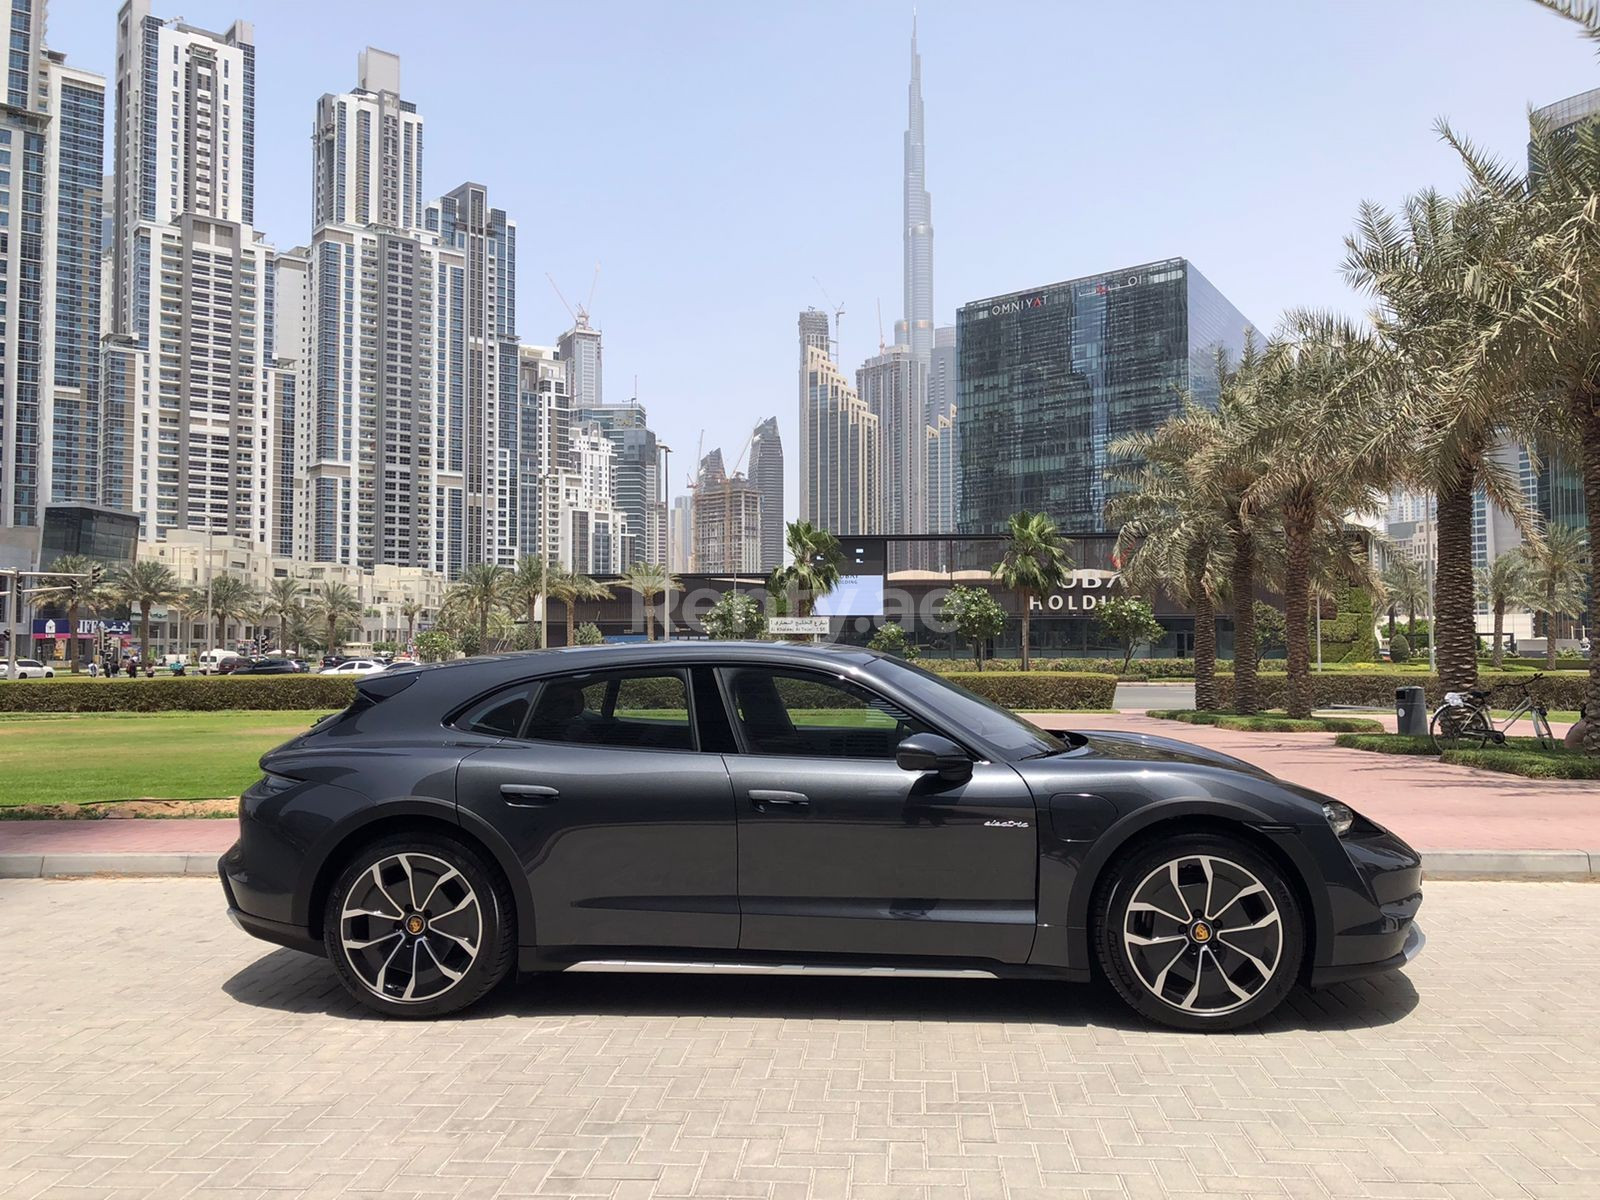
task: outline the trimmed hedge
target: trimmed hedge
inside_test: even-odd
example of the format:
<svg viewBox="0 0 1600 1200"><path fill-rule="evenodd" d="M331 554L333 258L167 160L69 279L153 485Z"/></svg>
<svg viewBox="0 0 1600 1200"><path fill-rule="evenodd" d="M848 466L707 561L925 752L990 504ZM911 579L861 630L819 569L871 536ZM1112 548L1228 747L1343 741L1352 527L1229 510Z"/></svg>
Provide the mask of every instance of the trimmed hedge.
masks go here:
<svg viewBox="0 0 1600 1200"><path fill-rule="evenodd" d="M1093 673L1117 675L1130 679L1191 679L1194 674L1194 660L1190 658L1149 658L1132 660L1124 672L1121 658L1066 658L1054 659L1034 658L1034 671L1069 673ZM945 676L974 674L971 658L932 659L923 657L916 664ZM1020 659L991 659L985 661L983 673L1020 673Z"/></svg>
<svg viewBox="0 0 1600 1200"><path fill-rule="evenodd" d="M353 701L355 680L348 676L288 675L276 676L162 678L121 682L89 679L44 682L20 681L0 685L0 712L148 712L247 710L256 711L334 709L344 708Z"/></svg>
<svg viewBox="0 0 1600 1200"><path fill-rule="evenodd" d="M1051 671L1009 672L973 672L945 673L948 680L1006 708L1023 711L1063 711L1113 708L1117 680L1114 675Z"/></svg>
<svg viewBox="0 0 1600 1200"><path fill-rule="evenodd" d="M1352 705L1393 708L1397 687L1422 686L1425 690L1430 710L1444 700L1437 674L1386 671L1317 673L1310 674L1313 707L1328 707ZM1576 710L1587 689L1587 674L1571 673L1547 676L1534 686L1533 694L1543 700L1550 709ZM1287 700L1287 674L1272 672L1259 675L1260 702L1263 708L1283 708ZM1523 673L1479 671L1479 688L1488 688L1498 684L1523 682L1528 677ZM1217 676L1220 707L1231 710L1233 704L1233 676L1229 674ZM1506 692L1494 696L1496 706L1504 705L1514 693Z"/></svg>

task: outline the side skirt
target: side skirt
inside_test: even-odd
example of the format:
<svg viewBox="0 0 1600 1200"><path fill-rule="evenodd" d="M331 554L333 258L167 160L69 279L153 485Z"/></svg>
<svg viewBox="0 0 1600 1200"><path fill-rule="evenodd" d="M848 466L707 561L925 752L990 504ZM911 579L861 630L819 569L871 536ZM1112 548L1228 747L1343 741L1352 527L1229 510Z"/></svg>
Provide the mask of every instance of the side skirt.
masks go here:
<svg viewBox="0 0 1600 1200"><path fill-rule="evenodd" d="M615 947L577 948L554 955L528 946L519 950L520 973L707 974L737 976L822 976L866 978L989 979L1045 979L1069 982L1087 982L1091 976L1087 970L970 960L860 959L741 952L707 955L704 950L677 952L656 947L629 950Z"/></svg>

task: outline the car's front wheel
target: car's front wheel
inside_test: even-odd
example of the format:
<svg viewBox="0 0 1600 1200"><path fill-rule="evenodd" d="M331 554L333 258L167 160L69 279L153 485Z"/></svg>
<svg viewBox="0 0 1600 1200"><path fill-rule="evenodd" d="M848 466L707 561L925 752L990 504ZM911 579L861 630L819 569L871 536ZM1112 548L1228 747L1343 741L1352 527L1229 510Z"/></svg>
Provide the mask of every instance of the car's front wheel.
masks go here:
<svg viewBox="0 0 1600 1200"><path fill-rule="evenodd" d="M1243 842L1216 835L1176 837L1141 847L1114 864L1096 905L1094 929L1098 961L1115 990L1134 1009L1150 1019L1182 1029L1205 1031L1230 1029L1259 1020L1278 1007L1297 980L1305 950L1304 917L1293 889L1276 863Z"/></svg>
<svg viewBox="0 0 1600 1200"><path fill-rule="evenodd" d="M475 850L450 837L426 833L388 835L361 849L343 869L330 891L324 915L324 938L328 956L344 986L363 1004L388 1016L431 1017L458 1011L478 1001L506 976L513 964L516 941L513 901L501 873Z"/></svg>

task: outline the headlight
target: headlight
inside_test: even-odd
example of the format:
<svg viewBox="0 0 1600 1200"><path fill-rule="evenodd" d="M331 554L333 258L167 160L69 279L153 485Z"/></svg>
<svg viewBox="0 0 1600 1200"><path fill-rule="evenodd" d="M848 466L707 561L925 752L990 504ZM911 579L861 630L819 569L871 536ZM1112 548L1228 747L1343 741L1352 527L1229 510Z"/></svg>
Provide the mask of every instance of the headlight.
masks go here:
<svg viewBox="0 0 1600 1200"><path fill-rule="evenodd" d="M1336 835L1341 837L1348 833L1352 826L1355 818L1354 812L1348 805L1335 801L1323 802L1322 810L1325 817Z"/></svg>

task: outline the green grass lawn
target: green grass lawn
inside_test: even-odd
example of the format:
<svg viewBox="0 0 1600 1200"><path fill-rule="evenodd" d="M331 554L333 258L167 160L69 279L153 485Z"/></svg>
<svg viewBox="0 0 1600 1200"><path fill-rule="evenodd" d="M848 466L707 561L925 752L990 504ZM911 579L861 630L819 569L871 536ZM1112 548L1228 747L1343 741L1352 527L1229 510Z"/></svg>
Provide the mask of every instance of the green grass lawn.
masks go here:
<svg viewBox="0 0 1600 1200"><path fill-rule="evenodd" d="M303 732L326 711L297 711L134 714L13 714L0 721L0 808L37 804L81 803L139 798L194 799L237 795L259 775L259 755Z"/></svg>
<svg viewBox="0 0 1600 1200"><path fill-rule="evenodd" d="M1437 756L1441 762L1519 775L1531 778L1600 780L1600 760L1560 747L1550 751L1541 747L1535 738L1510 737L1503 746L1492 745L1483 749L1458 749L1438 754L1431 738L1388 734L1344 733L1335 738L1337 746L1371 752L1401 755Z"/></svg>
<svg viewBox="0 0 1600 1200"><path fill-rule="evenodd" d="M1328 732L1358 734L1382 733L1384 727L1379 722L1365 718L1335 717L1290 718L1286 714L1273 712L1247 715L1185 710L1151 710L1146 713L1149 717L1248 732Z"/></svg>

